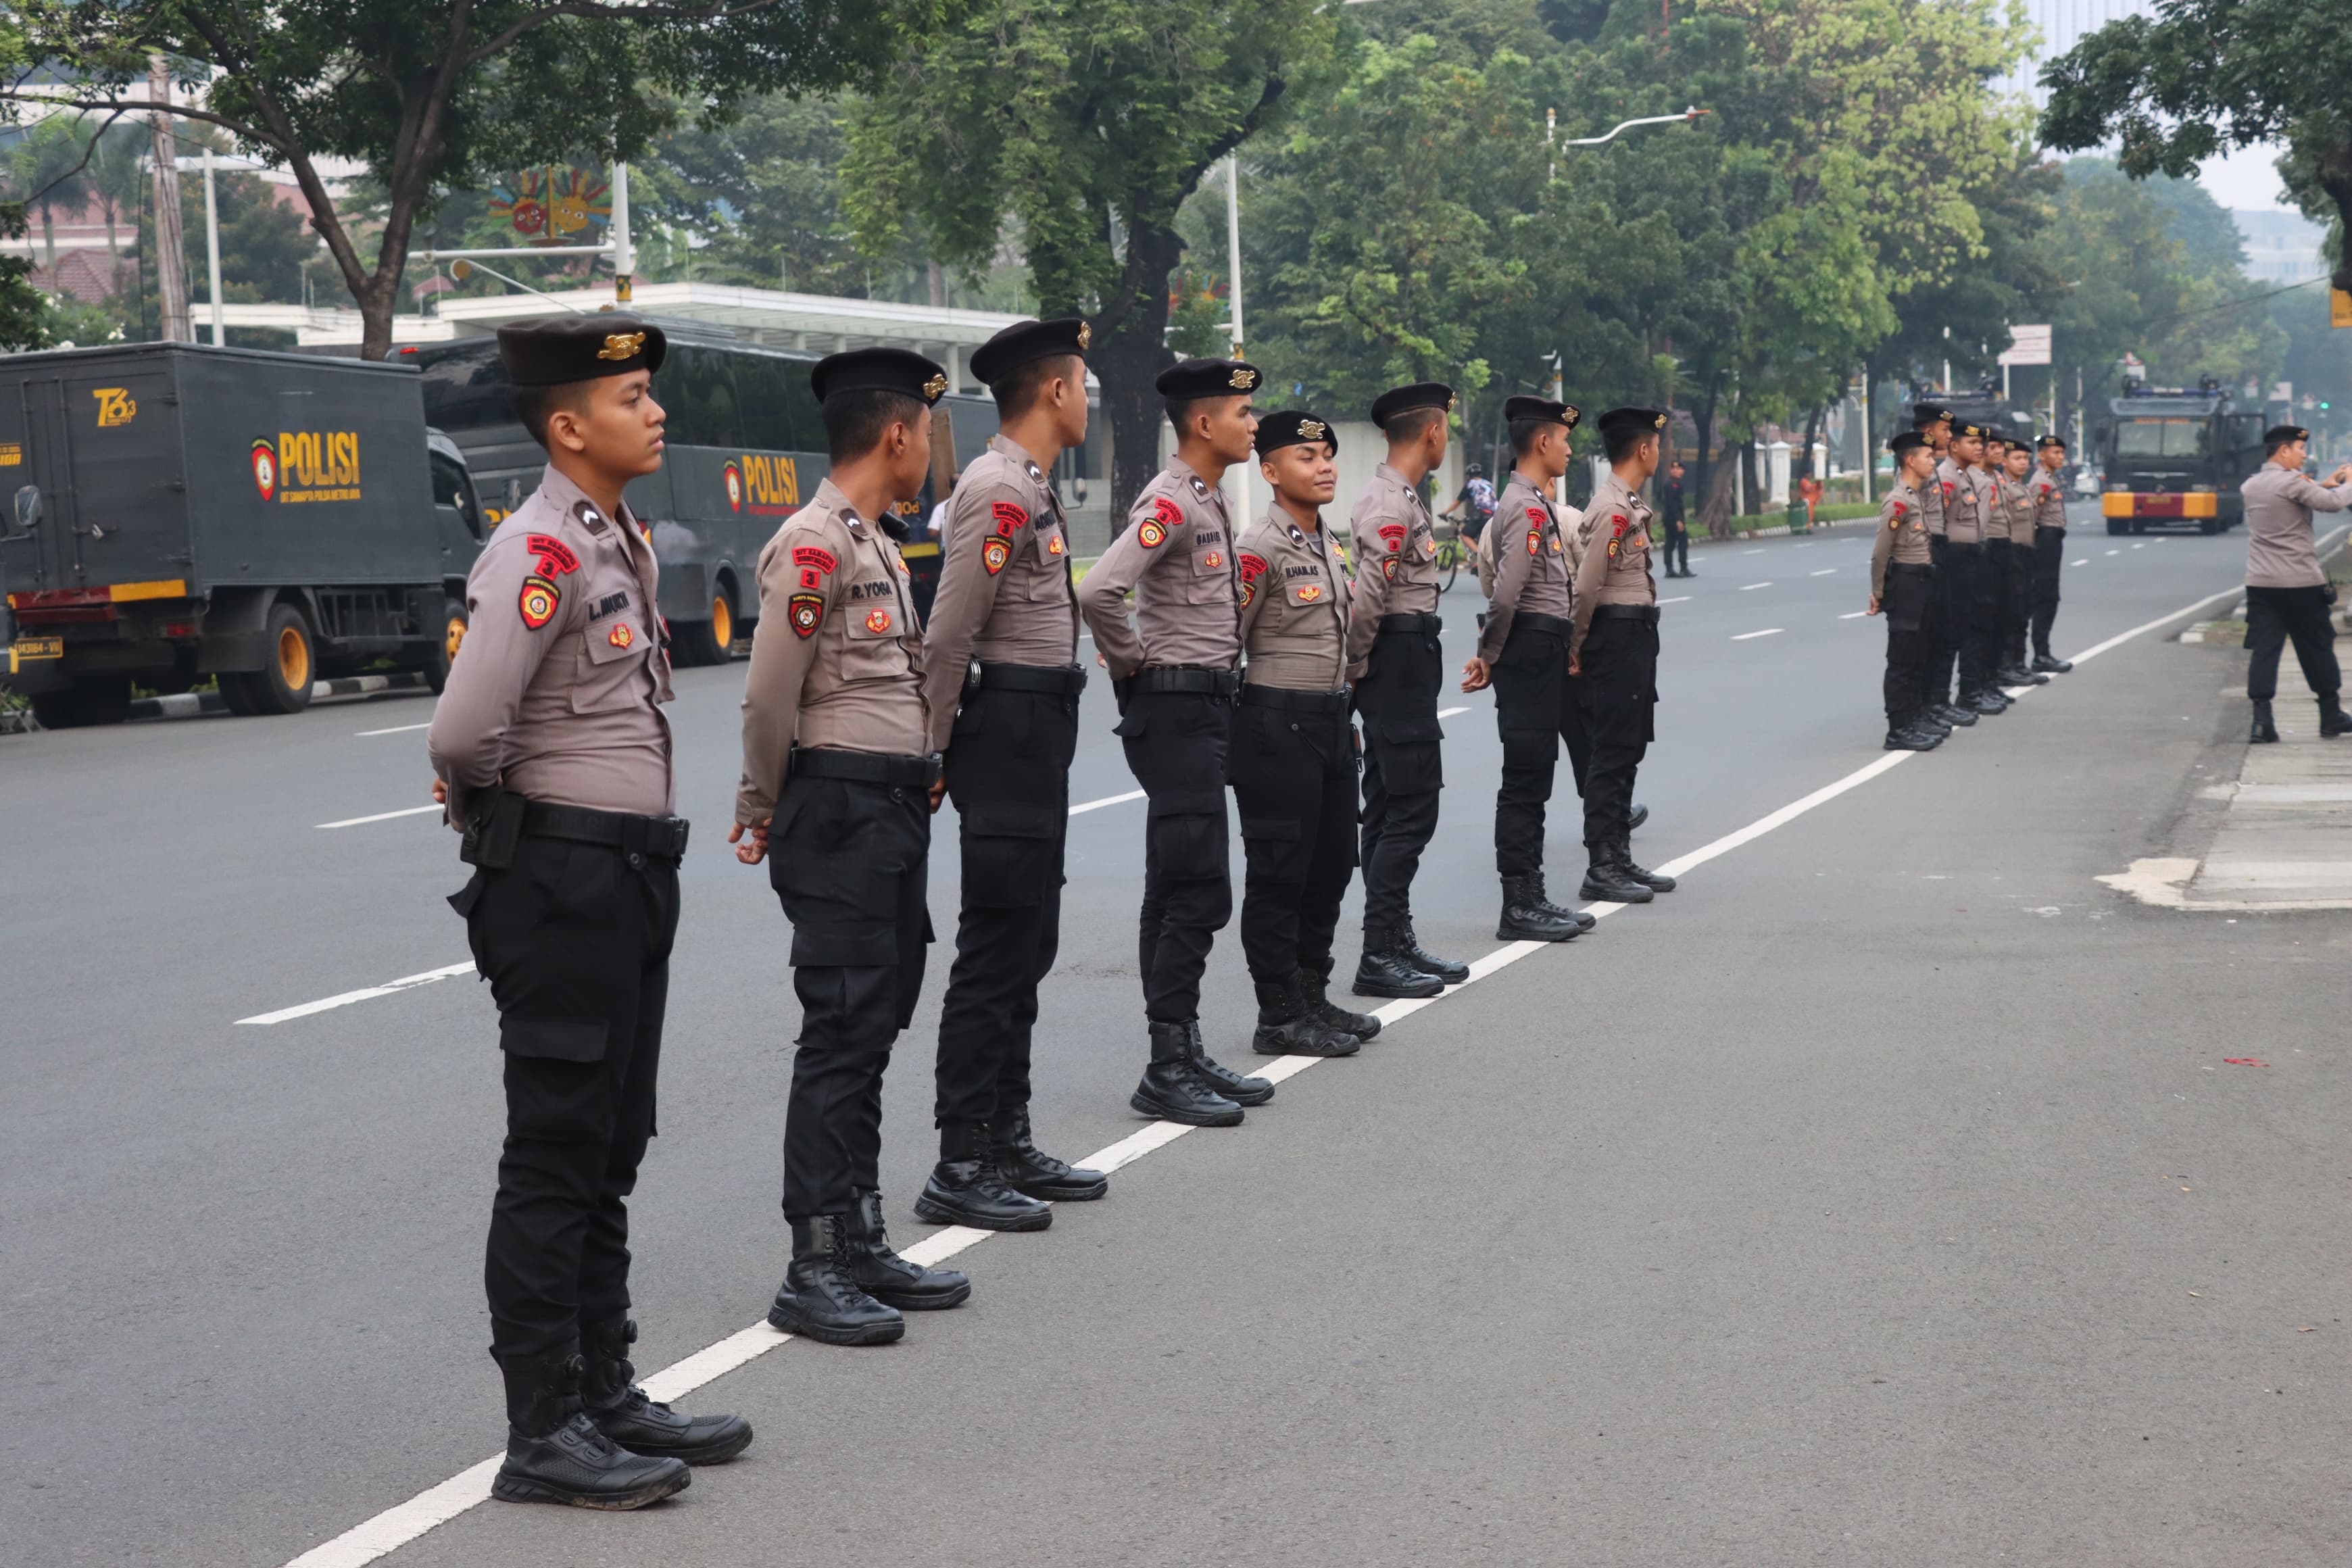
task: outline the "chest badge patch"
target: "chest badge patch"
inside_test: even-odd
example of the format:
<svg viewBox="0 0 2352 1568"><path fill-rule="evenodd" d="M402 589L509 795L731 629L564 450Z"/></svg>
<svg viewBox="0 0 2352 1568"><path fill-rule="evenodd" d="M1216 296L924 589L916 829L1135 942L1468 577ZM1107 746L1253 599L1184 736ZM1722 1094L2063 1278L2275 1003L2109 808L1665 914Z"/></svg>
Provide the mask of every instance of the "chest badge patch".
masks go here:
<svg viewBox="0 0 2352 1568"><path fill-rule="evenodd" d="M1010 559L1010 545L1003 537L992 537L986 540L982 548L982 561L985 571L992 576L998 574Z"/></svg>
<svg viewBox="0 0 2352 1568"><path fill-rule="evenodd" d="M1224 564L1223 558L1221 553L1212 551L1202 558L1202 566L1213 570L1220 568Z"/></svg>
<svg viewBox="0 0 2352 1568"><path fill-rule="evenodd" d="M614 647L626 649L635 641L633 629L627 623L616 623L608 633L608 643Z"/></svg>
<svg viewBox="0 0 2352 1568"><path fill-rule="evenodd" d="M520 595L519 608L522 622L531 630L541 629L552 620L560 607L561 595L555 584L535 574L526 579Z"/></svg>
<svg viewBox="0 0 2352 1568"><path fill-rule="evenodd" d="M788 609L788 620L795 635L803 639L812 636L821 624L824 605L822 595L814 593L802 593L792 595Z"/></svg>
<svg viewBox="0 0 2352 1568"><path fill-rule="evenodd" d="M1066 546L1062 536L1058 532L1047 537L1045 545L1046 552L1050 555L1058 557L1066 553Z"/></svg>
<svg viewBox="0 0 2352 1568"><path fill-rule="evenodd" d="M1321 599L1324 588L1318 584L1301 584L1297 590L1297 602L1303 604L1314 603Z"/></svg>
<svg viewBox="0 0 2352 1568"><path fill-rule="evenodd" d="M536 557L539 574L551 578L577 571L580 563L576 555L569 547L554 537L542 534L531 534L526 538L525 548Z"/></svg>
<svg viewBox="0 0 2352 1568"><path fill-rule="evenodd" d="M865 625L868 631L878 635L888 632L893 625L893 618L889 611L878 607L868 612L865 619Z"/></svg>

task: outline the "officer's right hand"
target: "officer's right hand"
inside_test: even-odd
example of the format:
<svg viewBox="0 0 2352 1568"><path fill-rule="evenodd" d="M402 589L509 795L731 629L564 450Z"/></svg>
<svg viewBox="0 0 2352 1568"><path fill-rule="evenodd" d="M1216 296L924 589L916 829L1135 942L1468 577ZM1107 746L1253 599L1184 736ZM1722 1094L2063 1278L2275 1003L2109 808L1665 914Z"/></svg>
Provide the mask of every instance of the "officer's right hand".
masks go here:
<svg viewBox="0 0 2352 1568"><path fill-rule="evenodd" d="M759 865L766 856L771 818L750 826L748 841L745 840L746 826L740 823L730 825L727 842L739 846L735 852L740 862L748 865Z"/></svg>
<svg viewBox="0 0 2352 1568"><path fill-rule="evenodd" d="M443 779L436 776L431 788L432 798L436 805L447 805L447 784Z"/></svg>
<svg viewBox="0 0 2352 1568"><path fill-rule="evenodd" d="M1461 689L1465 693L1474 693L1487 688L1491 679L1491 668L1487 661L1482 658L1474 656L1464 665Z"/></svg>
<svg viewBox="0 0 2352 1568"><path fill-rule="evenodd" d="M1877 616L1881 610L1881 601L1878 596L1874 595L1870 598L1866 614L1872 616Z"/></svg>
<svg viewBox="0 0 2352 1568"><path fill-rule="evenodd" d="M1568 673L1572 678L1580 677L1581 673L1580 657L1571 653L1568 662Z"/></svg>

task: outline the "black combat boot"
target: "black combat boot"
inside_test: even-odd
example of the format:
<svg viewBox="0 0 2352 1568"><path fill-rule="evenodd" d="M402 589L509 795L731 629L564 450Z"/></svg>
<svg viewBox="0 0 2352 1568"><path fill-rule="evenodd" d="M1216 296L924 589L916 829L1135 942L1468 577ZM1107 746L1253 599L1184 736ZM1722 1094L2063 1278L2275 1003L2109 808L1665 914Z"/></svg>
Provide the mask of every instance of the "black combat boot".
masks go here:
<svg viewBox="0 0 2352 1568"><path fill-rule="evenodd" d="M1053 1202L1091 1201L1107 1195L1109 1177L1102 1172L1072 1166L1039 1150L1034 1141L1027 1107L1011 1111L1001 1111L990 1123L990 1151L998 1173L1006 1184L1032 1197Z"/></svg>
<svg viewBox="0 0 2352 1568"><path fill-rule="evenodd" d="M1192 1126L1221 1127L1238 1125L1244 1119L1243 1106L1224 1097L1194 1071L1191 1055L1190 1029L1186 1024L1152 1021L1149 1026L1151 1056L1144 1076L1130 1098L1130 1106L1146 1115Z"/></svg>
<svg viewBox="0 0 2352 1568"><path fill-rule="evenodd" d="M1048 1228L1054 1214L1050 1205L1017 1190L1003 1179L993 1160L986 1126L977 1123L952 1123L941 1129L940 1158L912 1209L919 1218L936 1224L965 1226L982 1230L1023 1232ZM869 1291L887 1301L890 1297L868 1285Z"/></svg>
<svg viewBox="0 0 2352 1568"><path fill-rule="evenodd" d="M1598 924L1596 917L1555 902L1549 898L1545 874L1539 871L1529 875L1538 904L1556 917L1572 921L1580 933L1591 931Z"/></svg>
<svg viewBox="0 0 2352 1568"><path fill-rule="evenodd" d="M674 1412L667 1403L652 1401L642 1388L635 1386L629 1348L637 1337L635 1321L624 1317L582 1323L583 1368L581 1388L583 1409L604 1436L625 1450L646 1457L676 1458L692 1466L716 1465L738 1457L754 1436L749 1421L733 1415L687 1416Z"/></svg>
<svg viewBox="0 0 2352 1568"><path fill-rule="evenodd" d="M1399 928L1367 925L1364 929L1362 954L1351 988L1356 995L1418 999L1436 996L1444 990L1444 981L1417 966L1405 955Z"/></svg>
<svg viewBox="0 0 2352 1568"><path fill-rule="evenodd" d="M2049 677L2013 663L1996 672L1998 680L2004 686L2036 686L2049 684Z"/></svg>
<svg viewBox="0 0 2352 1568"><path fill-rule="evenodd" d="M2010 700L1990 687L1985 687L1963 700L1963 704L1980 716L1997 716L2005 712L2011 704Z"/></svg>
<svg viewBox="0 0 2352 1568"><path fill-rule="evenodd" d="M1630 877L1617 863L1613 844L1603 841L1588 841L1589 867L1580 886L1580 896L1586 899L1616 903L1648 903L1655 897L1649 886Z"/></svg>
<svg viewBox="0 0 2352 1568"><path fill-rule="evenodd" d="M1941 737L1928 734L1916 729L1901 728L1890 728L1883 742L1883 750L1923 752L1932 750L1941 743Z"/></svg>
<svg viewBox="0 0 2352 1568"><path fill-rule="evenodd" d="M1259 1011L1251 1046L1257 1055L1339 1057L1356 1054L1362 1043L1354 1034L1328 1026L1312 1012L1295 973L1286 982L1277 984L1255 983L1255 987Z"/></svg>
<svg viewBox="0 0 2352 1568"><path fill-rule="evenodd" d="M632 1510L668 1497L688 1486L691 1473L683 1459L639 1455L616 1445L583 1409L580 1392L583 1361L573 1346L543 1356L500 1362L510 1424L507 1455L493 1480L492 1496L507 1501L555 1503L607 1510Z"/></svg>
<svg viewBox="0 0 2352 1568"><path fill-rule="evenodd" d="M1201 1028L1197 1018L1186 1024L1189 1058L1194 1073L1220 1095L1245 1108L1262 1105L1275 1097L1276 1084L1270 1080L1239 1074L1219 1064L1206 1053Z"/></svg>
<svg viewBox="0 0 2352 1568"><path fill-rule="evenodd" d="M898 1310L876 1299L856 1282L850 1216L837 1214L792 1221L793 1258L767 1319L773 1328L829 1344L850 1346L889 1343L904 1336L905 1321Z"/></svg>
<svg viewBox="0 0 2352 1568"><path fill-rule="evenodd" d="M1973 727L1979 718L1973 709L1962 707L1953 703L1946 702L1933 705L1932 710L1939 719L1958 727Z"/></svg>
<svg viewBox="0 0 2352 1568"><path fill-rule="evenodd" d="M1637 830L1645 825L1649 816L1646 805L1636 803L1632 805L1628 826L1629 830Z"/></svg>
<svg viewBox="0 0 2352 1568"><path fill-rule="evenodd" d="M930 1268L900 1257L889 1247L884 1217L882 1195L877 1191L859 1190L853 1193L853 1205L847 1219L846 1256L853 1281L866 1294L886 1306L904 1311L945 1310L961 1305L971 1295L970 1279L960 1271ZM985 1136L975 1127L975 1136Z"/></svg>
<svg viewBox="0 0 2352 1568"><path fill-rule="evenodd" d="M2263 743L2277 742L2280 738L2273 721L2271 700L2252 700L2250 743Z"/></svg>
<svg viewBox="0 0 2352 1568"><path fill-rule="evenodd" d="M1314 1016L1327 1026L1354 1035L1360 1041L1368 1041L1377 1036L1381 1026L1380 1019L1371 1016L1351 1012L1331 1003L1328 996L1329 971L1303 968L1297 973L1302 993Z"/></svg>
<svg viewBox="0 0 2352 1568"><path fill-rule="evenodd" d="M1502 879L1503 900L1496 935L1502 940L1565 942L1581 933L1573 915L1547 903L1543 896L1540 878L1516 876Z"/></svg>
<svg viewBox="0 0 2352 1568"><path fill-rule="evenodd" d="M2352 716L2347 716L2340 706L2337 693L2330 692L2318 698L2319 720L2319 733L2322 739L2331 739L2352 731Z"/></svg>
<svg viewBox="0 0 2352 1568"><path fill-rule="evenodd" d="M1614 850L1619 869L1634 881L1649 888L1652 891L1661 893L1675 890L1677 885L1676 879L1643 868L1632 858L1628 837L1621 836L1615 840Z"/></svg>
<svg viewBox="0 0 2352 1568"><path fill-rule="evenodd" d="M1470 968L1468 964L1433 955L1421 946L1411 921L1407 921L1399 930L1402 954L1412 964L1424 973L1434 975L1448 985L1463 984L1469 978Z"/></svg>
<svg viewBox="0 0 2352 1568"><path fill-rule="evenodd" d="M2057 658L2044 651L2036 654L2031 667L2035 672L2049 673L2067 673L2074 668L2072 661Z"/></svg>

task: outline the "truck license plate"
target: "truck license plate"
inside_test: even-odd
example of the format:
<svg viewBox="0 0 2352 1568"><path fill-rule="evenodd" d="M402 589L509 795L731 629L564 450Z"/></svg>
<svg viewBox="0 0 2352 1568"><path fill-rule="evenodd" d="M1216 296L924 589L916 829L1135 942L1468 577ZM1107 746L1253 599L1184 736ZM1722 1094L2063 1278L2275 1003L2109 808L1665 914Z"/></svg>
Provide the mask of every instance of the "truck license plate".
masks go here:
<svg viewBox="0 0 2352 1568"><path fill-rule="evenodd" d="M18 638L10 647L10 662L12 670L23 663L38 660L62 658L64 652L64 639L60 637Z"/></svg>

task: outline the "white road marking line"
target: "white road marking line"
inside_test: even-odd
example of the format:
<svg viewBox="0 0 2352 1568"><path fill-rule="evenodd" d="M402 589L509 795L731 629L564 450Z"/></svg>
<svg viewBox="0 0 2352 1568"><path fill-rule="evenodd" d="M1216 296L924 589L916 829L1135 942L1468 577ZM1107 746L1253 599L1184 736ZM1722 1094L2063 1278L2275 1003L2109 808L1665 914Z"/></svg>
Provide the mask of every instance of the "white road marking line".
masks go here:
<svg viewBox="0 0 2352 1568"><path fill-rule="evenodd" d="M1831 568L1815 571L1810 574L1811 576L1817 577L1824 575L1834 574L1838 569Z"/></svg>
<svg viewBox="0 0 2352 1568"><path fill-rule="evenodd" d="M419 731L430 728L430 721L426 722L355 732L357 737L363 738Z"/></svg>
<svg viewBox="0 0 2352 1568"><path fill-rule="evenodd" d="M2133 550L2138 550L2145 547L2145 542L2135 542L2129 547Z"/></svg>
<svg viewBox="0 0 2352 1568"><path fill-rule="evenodd" d="M1734 635L1730 640L1748 640L1779 634L1784 629L1777 627Z"/></svg>
<svg viewBox="0 0 2352 1568"><path fill-rule="evenodd" d="M437 804L420 806L314 825L318 829L336 829L431 813L441 813L444 808Z"/></svg>
<svg viewBox="0 0 2352 1568"><path fill-rule="evenodd" d="M2078 567L2089 563L2089 558L2080 558L2069 563L2070 565Z"/></svg>
<svg viewBox="0 0 2352 1568"><path fill-rule="evenodd" d="M1685 602L1692 596L1685 595L1661 598L1656 601L1660 605Z"/></svg>
<svg viewBox="0 0 2352 1568"><path fill-rule="evenodd" d="M2110 549L2105 552L2105 555L2110 557L2115 556L2120 553L2120 548L2116 549Z"/></svg>
<svg viewBox="0 0 2352 1568"><path fill-rule="evenodd" d="M1848 620L1864 617L1868 615L1868 611L1858 611L1841 615L1838 618L1842 620Z"/></svg>
<svg viewBox="0 0 2352 1568"><path fill-rule="evenodd" d="M470 960L397 979L374 986L360 989L275 1011L236 1020L238 1025L269 1026L403 991L475 971L475 963Z"/></svg>
<svg viewBox="0 0 2352 1568"><path fill-rule="evenodd" d="M1127 803L1146 798L1148 792L1139 789L1118 795L1073 805L1067 814L1073 816L1112 805Z"/></svg>
<svg viewBox="0 0 2352 1568"><path fill-rule="evenodd" d="M1435 716L1440 720L1465 713L1471 710L1466 706L1456 706L1440 710Z"/></svg>
<svg viewBox="0 0 2352 1568"><path fill-rule="evenodd" d="M1772 583L1767 581L1743 585L1738 591L1744 592L1752 591L1771 586Z"/></svg>
<svg viewBox="0 0 2352 1568"><path fill-rule="evenodd" d="M1749 555L1766 553L1765 550L1759 547L1740 552L1744 555Z"/></svg>
<svg viewBox="0 0 2352 1568"><path fill-rule="evenodd" d="M291 1560L285 1568L362 1568L487 1500L501 1456L485 1460ZM1743 846L1924 753L1900 752L1887 754L1732 833L1656 868L1661 874L1680 877L1710 860ZM734 1370L792 1339L761 1321L643 1379L649 1396L674 1401L725 1372ZM1454 995L1504 968L1555 944L1524 941L1506 945L1472 963L1469 979L1433 998L1392 1000L1372 1011L1385 1027ZM1157 1121L1076 1163L1113 1172L1195 1130ZM992 1233L949 1226L902 1250L904 1256L926 1265L936 1264L985 1239ZM2233 587L2121 634L2073 657L2078 664L2240 590ZM1296 1076L1327 1058L1287 1056L1253 1066L1254 1073L1277 1081ZM1615 914L1625 905L1600 901L1584 907L1596 920Z"/></svg>

